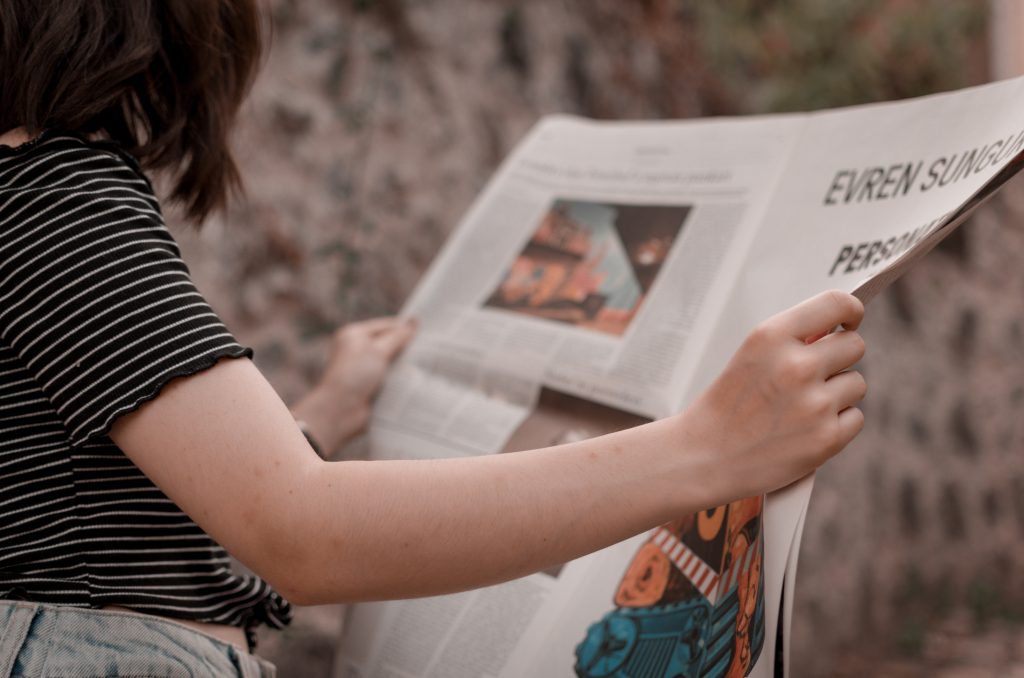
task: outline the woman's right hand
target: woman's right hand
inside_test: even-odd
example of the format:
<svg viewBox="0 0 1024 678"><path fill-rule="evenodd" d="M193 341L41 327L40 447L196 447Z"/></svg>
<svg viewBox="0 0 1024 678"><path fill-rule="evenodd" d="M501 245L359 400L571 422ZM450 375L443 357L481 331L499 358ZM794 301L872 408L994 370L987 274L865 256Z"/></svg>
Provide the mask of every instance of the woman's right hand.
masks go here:
<svg viewBox="0 0 1024 678"><path fill-rule="evenodd" d="M856 331L864 315L864 305L850 294L829 290L774 316L757 326L742 344L717 380L680 417L685 447L713 457L710 466L719 470L709 480L715 484L715 494L737 498L775 490L808 474L846 446L863 429L864 414L855 406L866 394L866 383L861 373L848 369L864 356L865 342ZM830 332L839 325L846 331Z"/></svg>

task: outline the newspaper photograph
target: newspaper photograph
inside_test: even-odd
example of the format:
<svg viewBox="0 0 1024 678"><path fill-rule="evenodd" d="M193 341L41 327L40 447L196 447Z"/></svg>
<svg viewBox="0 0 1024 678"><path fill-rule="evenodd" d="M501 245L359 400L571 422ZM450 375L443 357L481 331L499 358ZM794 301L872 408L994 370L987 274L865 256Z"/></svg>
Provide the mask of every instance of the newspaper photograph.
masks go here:
<svg viewBox="0 0 1024 678"><path fill-rule="evenodd" d="M398 362L379 399L368 439L374 458L414 458L509 453L594 437L677 413L710 384L751 329L770 316L828 288L856 292L867 302L965 219L1020 167L1024 144L1024 81L1013 80L926 98L814 113L676 122L595 122L561 115L543 119L508 157L451 237L402 311L421 320L420 334ZM448 596L357 605L349 610L336 676L347 678L576 677L582 678L759 677L783 675L789 625L801 531L814 481L809 478L764 497L750 497L683 517L584 558L505 584Z"/></svg>
<svg viewBox="0 0 1024 678"><path fill-rule="evenodd" d="M621 336L632 321L661 268L690 211L691 206L621 205L574 200L557 199L545 213L523 250L519 252L485 306L565 323L594 331Z"/></svg>

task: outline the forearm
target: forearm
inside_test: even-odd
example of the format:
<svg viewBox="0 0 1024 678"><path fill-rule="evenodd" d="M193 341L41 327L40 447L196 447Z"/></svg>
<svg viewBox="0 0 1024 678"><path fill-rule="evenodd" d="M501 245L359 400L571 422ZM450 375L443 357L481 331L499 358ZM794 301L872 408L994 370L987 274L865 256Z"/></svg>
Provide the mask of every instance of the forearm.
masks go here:
<svg viewBox="0 0 1024 678"><path fill-rule="evenodd" d="M609 545L683 514L712 506L725 495L709 483L709 461L701 451L682 449L678 417L610 435L545 450L458 459L322 464L312 474L295 508L296 546L304 551L301 598L307 603L430 595L496 583L564 562ZM312 524L302 516L319 516Z"/></svg>
<svg viewBox="0 0 1024 678"><path fill-rule="evenodd" d="M768 320L749 336L720 376L682 415L611 435L546 450L464 459L327 464L312 454L278 395L249 360L222 360L207 370L166 384L159 397L117 420L109 436L160 489L231 553L297 602L320 602L436 594L509 579L617 542L675 517L781 487L813 470L852 439L864 424L856 404L864 395L864 379L847 368L863 356L863 341L853 330L864 308L851 296L828 292ZM809 341L841 323L849 330Z"/></svg>

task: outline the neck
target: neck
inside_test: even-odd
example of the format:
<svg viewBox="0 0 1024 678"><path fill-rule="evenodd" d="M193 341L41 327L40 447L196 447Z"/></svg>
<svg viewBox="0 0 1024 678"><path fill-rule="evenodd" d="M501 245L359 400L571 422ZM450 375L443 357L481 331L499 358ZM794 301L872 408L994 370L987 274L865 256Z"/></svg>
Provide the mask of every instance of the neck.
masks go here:
<svg viewBox="0 0 1024 678"><path fill-rule="evenodd" d="M30 141L32 137L27 132L23 127L19 127L0 134L0 145L16 147Z"/></svg>

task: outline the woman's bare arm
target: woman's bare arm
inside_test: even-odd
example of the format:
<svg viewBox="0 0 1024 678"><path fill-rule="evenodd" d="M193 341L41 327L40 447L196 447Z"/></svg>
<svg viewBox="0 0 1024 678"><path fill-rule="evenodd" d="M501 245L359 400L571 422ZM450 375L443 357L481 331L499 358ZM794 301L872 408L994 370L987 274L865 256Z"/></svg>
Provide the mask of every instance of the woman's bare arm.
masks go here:
<svg viewBox="0 0 1024 678"><path fill-rule="evenodd" d="M297 604L438 594L507 580L593 551L687 513L777 488L810 472L854 437L864 422L854 405L865 395L863 378L846 370L863 355L863 342L855 332L864 308L850 295L827 292L764 322L744 343L715 384L684 413L640 427L554 448L493 456L422 461L323 462L309 449L284 403L249 360L224 360L206 371L171 382L157 398L118 420L110 434L116 443L167 494L218 542ZM806 343L840 323L851 329Z"/></svg>

